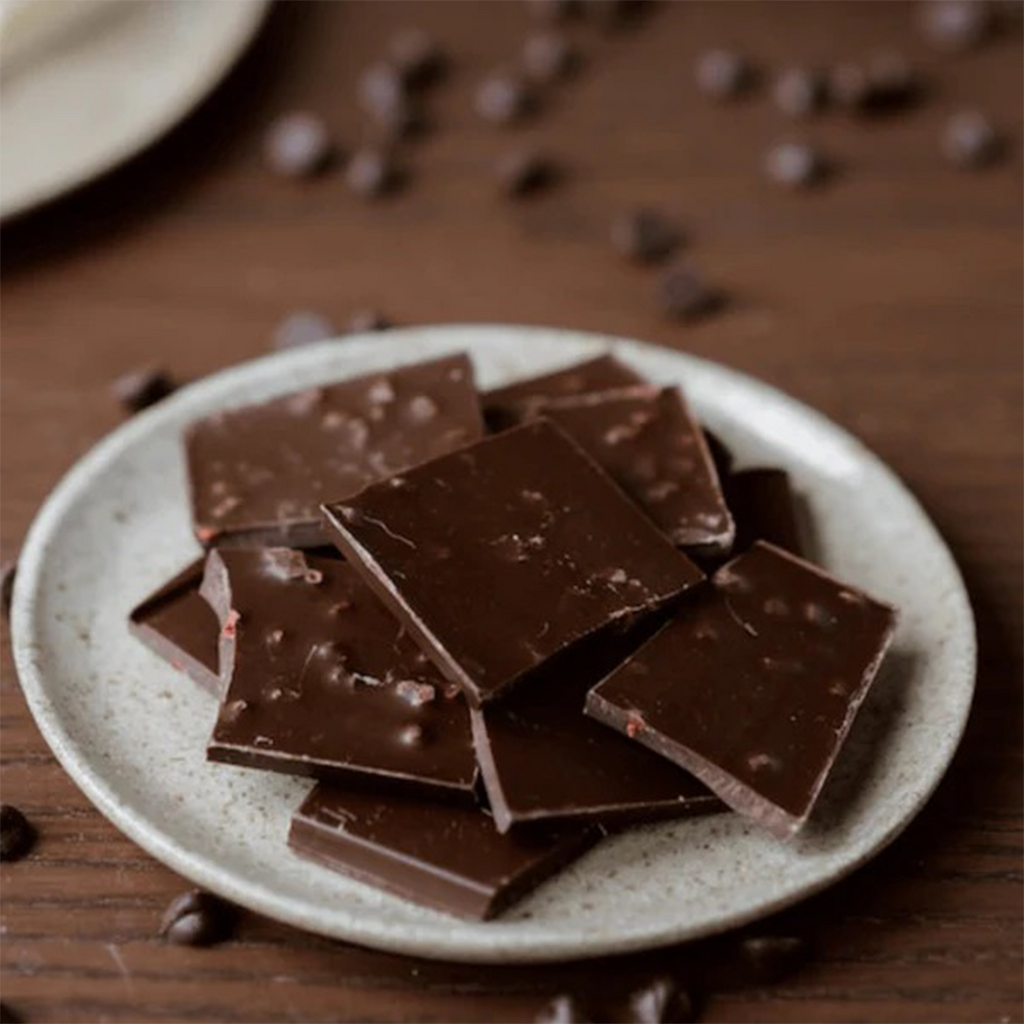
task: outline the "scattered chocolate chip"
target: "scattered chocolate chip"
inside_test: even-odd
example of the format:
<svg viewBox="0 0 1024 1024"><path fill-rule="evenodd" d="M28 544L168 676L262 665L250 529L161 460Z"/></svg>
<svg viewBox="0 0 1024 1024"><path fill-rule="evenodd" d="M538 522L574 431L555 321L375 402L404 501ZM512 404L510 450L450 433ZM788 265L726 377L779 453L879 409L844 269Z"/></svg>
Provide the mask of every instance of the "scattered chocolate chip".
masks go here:
<svg viewBox="0 0 1024 1024"><path fill-rule="evenodd" d="M354 312L346 326L347 333L363 333L387 330L392 326L391 322L377 310L370 308L366 308Z"/></svg>
<svg viewBox="0 0 1024 1024"><path fill-rule="evenodd" d="M407 85L414 87L425 86L437 80L443 73L446 61L442 50L429 34L420 29L406 29L393 36L388 47L391 60Z"/></svg>
<svg viewBox="0 0 1024 1024"><path fill-rule="evenodd" d="M645 0L582 0L581 10L586 17L597 22L606 29L617 29L637 19L643 12L646 6Z"/></svg>
<svg viewBox="0 0 1024 1024"><path fill-rule="evenodd" d="M523 67L528 77L540 84L549 84L565 77L573 71L578 64L579 53L575 46L563 34L553 31L534 33L525 42L522 54Z"/></svg>
<svg viewBox="0 0 1024 1024"><path fill-rule="evenodd" d="M559 995L553 999L541 1009L535 1018L536 1024L588 1024L591 1018L576 998L570 995Z"/></svg>
<svg viewBox="0 0 1024 1024"><path fill-rule="evenodd" d="M537 97L526 84L514 76L505 74L497 74L487 79L479 86L475 98L475 108L479 116L494 123L503 124L510 123L520 119L534 110L537 104Z"/></svg>
<svg viewBox="0 0 1024 1024"><path fill-rule="evenodd" d="M176 945L207 946L226 940L232 933L237 913L233 906L213 895L199 890L192 890L177 897L170 903L163 917L160 929L161 936Z"/></svg>
<svg viewBox="0 0 1024 1024"><path fill-rule="evenodd" d="M874 54L868 60L866 70L868 89L862 106L873 112L902 108L915 100L920 92L920 83L910 62L902 55L893 51L883 51Z"/></svg>
<svg viewBox="0 0 1024 1024"><path fill-rule="evenodd" d="M678 987L672 979L660 976L632 993L629 998L630 1021L640 1024L684 1024L694 1020L693 1003L688 992Z"/></svg>
<svg viewBox="0 0 1024 1024"><path fill-rule="evenodd" d="M334 148L324 121L313 113L295 112L280 117L271 124L264 138L264 159L269 169L279 176L289 178L303 178L315 175L326 169L334 156Z"/></svg>
<svg viewBox="0 0 1024 1024"><path fill-rule="evenodd" d="M843 62L830 69L827 79L827 90L829 99L839 107L851 111L861 110L866 106L870 87L867 74L864 68L852 62Z"/></svg>
<svg viewBox="0 0 1024 1024"><path fill-rule="evenodd" d="M379 197L395 189L400 182L401 178L398 168L390 152L383 148L367 147L356 152L350 160L345 173L346 182L354 193L364 198L370 199Z"/></svg>
<svg viewBox="0 0 1024 1024"><path fill-rule="evenodd" d="M974 169L988 165L997 159L1002 148L1002 142L998 133L987 117L976 111L964 111L950 117L944 127L942 137L942 151L948 160L961 168Z"/></svg>
<svg viewBox="0 0 1024 1024"><path fill-rule="evenodd" d="M539 20L549 24L560 23L578 15L581 11L581 5L580 0L528 0L531 13Z"/></svg>
<svg viewBox="0 0 1024 1024"><path fill-rule="evenodd" d="M5 1003L0 1003L0 1024L21 1024L22 1018Z"/></svg>
<svg viewBox="0 0 1024 1024"><path fill-rule="evenodd" d="M638 208L623 215L613 222L611 232L612 243L619 253L629 259L644 263L655 263L668 257L678 246L681 240L680 232L671 220L655 209L647 208Z"/></svg>
<svg viewBox="0 0 1024 1024"><path fill-rule="evenodd" d="M13 596L13 592L17 570L17 560L9 560L0 565L0 609L5 620L9 618Z"/></svg>
<svg viewBox="0 0 1024 1024"><path fill-rule="evenodd" d="M756 936L744 939L741 944L741 952L755 980L760 983L772 983L788 975L801 966L807 959L809 951L807 945L802 938L790 936Z"/></svg>
<svg viewBox="0 0 1024 1024"><path fill-rule="evenodd" d="M789 116L797 118L807 117L821 110L824 105L827 95L825 77L817 70L797 67L784 70L776 78L772 89L774 101L781 111Z"/></svg>
<svg viewBox="0 0 1024 1024"><path fill-rule="evenodd" d="M764 165L765 172L770 179L781 185L792 188L803 188L818 183L825 174L825 162L818 151L807 143L785 142L773 146L765 156Z"/></svg>
<svg viewBox="0 0 1024 1024"><path fill-rule="evenodd" d="M721 100L735 98L747 91L753 83L753 69L745 57L734 51L723 49L716 49L703 54L698 60L696 66L696 81L701 92L710 97Z"/></svg>
<svg viewBox="0 0 1024 1024"><path fill-rule="evenodd" d="M674 319L684 321L693 321L718 310L723 305L724 297L720 292L707 285L699 271L690 264L677 264L669 269L662 277L659 287L659 294L662 307L666 314Z"/></svg>
<svg viewBox="0 0 1024 1024"><path fill-rule="evenodd" d="M328 318L314 311L302 310L291 313L282 320L275 329L273 337L273 348L278 350L298 347L335 337L339 332Z"/></svg>
<svg viewBox="0 0 1024 1024"><path fill-rule="evenodd" d="M115 379L111 386L111 391L115 398L130 412L138 412L154 404L175 391L175 384L166 372L156 367L146 367L125 374Z"/></svg>
<svg viewBox="0 0 1024 1024"><path fill-rule="evenodd" d="M552 183L557 176L555 165L543 155L533 150L521 150L509 151L501 156L495 166L496 176L503 192L510 196L518 196L539 190Z"/></svg>
<svg viewBox="0 0 1024 1024"><path fill-rule="evenodd" d="M36 836L35 829L21 811L9 804L0 804L0 861L6 862L19 860L26 855L34 844Z"/></svg>
<svg viewBox="0 0 1024 1024"><path fill-rule="evenodd" d="M952 52L968 50L980 44L990 33L993 27L992 11L988 4L977 0L932 0L921 7L921 26L926 37L937 49Z"/></svg>
<svg viewBox="0 0 1024 1024"><path fill-rule="evenodd" d="M372 65L365 70L359 79L358 92L360 103L366 112L377 118L399 105L403 104L406 98L405 80L399 69L390 63L382 61Z"/></svg>

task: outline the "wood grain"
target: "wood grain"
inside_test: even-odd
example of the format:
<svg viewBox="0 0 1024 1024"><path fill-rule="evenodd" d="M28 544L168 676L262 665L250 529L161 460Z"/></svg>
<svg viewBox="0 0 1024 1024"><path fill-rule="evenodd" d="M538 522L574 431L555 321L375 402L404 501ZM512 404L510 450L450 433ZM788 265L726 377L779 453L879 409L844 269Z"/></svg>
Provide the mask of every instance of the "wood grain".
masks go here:
<svg viewBox="0 0 1024 1024"><path fill-rule="evenodd" d="M543 114L519 130L482 126L470 111L473 86L487 70L511 59L532 24L524 4L424 2L280 4L261 39L221 90L162 144L103 181L3 231L1 551L13 556L40 502L72 462L119 421L106 387L116 373L153 360L190 379L264 352L278 317L297 307L319 308L341 322L356 308L374 304L400 323L490 321L551 323L647 339L708 356L777 384L854 431L907 479L951 544L970 586L982 642L977 703L961 750L932 803L888 852L841 885L762 926L808 936L817 954L806 969L772 987L751 986L736 958L733 937L597 964L491 969L410 960L327 941L248 916L236 942L210 950L170 949L155 937L161 910L183 883L105 823L54 762L27 713L4 645L0 731L2 795L36 820L42 838L29 860L2 866L2 998L29 1021L172 1021L529 1020L550 993L569 987L606 1006L651 972L668 971L706 991L706 1021L1021 1021L1022 788L1021 171L1019 135L1012 135L1010 158L985 173L960 174L939 159L937 138L947 111L978 106L1012 133L1021 125L1022 48L1018 27L976 52L939 59L922 45L905 4L661 4L634 30L608 33L584 24L571 28L587 58L578 77L545 97ZM454 55L451 77L429 100L435 133L409 153L410 189L373 206L350 197L340 176L292 187L269 179L258 159L262 128L275 113L298 107L319 110L348 147L366 135L352 96L355 77L397 26L413 24L432 30ZM744 47L765 69L859 57L878 47L899 47L927 74L926 101L904 116L868 122L832 115L798 126L784 120L764 95L721 109L697 96L691 82L693 56L720 43ZM661 204L687 227L689 255L733 297L726 313L688 329L663 321L652 298L655 276L618 262L606 242L610 218L634 203ZM813 138L841 167L835 181L810 195L779 192L757 172L766 146L791 136ZM537 143L564 164L562 187L520 204L501 201L489 170L496 156L518 143Z"/></svg>

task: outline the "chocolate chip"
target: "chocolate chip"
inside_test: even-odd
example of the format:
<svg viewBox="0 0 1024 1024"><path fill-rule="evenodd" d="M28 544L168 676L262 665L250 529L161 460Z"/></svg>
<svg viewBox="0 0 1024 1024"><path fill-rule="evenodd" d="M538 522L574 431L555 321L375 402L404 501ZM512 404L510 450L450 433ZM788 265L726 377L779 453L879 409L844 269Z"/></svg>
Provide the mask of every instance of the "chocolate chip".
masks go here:
<svg viewBox="0 0 1024 1024"><path fill-rule="evenodd" d="M421 87L436 81L442 74L446 63L444 53L428 33L419 29L406 29L393 36L388 47L391 60L406 84L412 87Z"/></svg>
<svg viewBox="0 0 1024 1024"><path fill-rule="evenodd" d="M507 124L522 118L534 110L537 104L537 97L526 84L514 76L506 74L496 74L482 82L477 91L475 98L475 109L481 118L499 124Z"/></svg>
<svg viewBox="0 0 1024 1024"><path fill-rule="evenodd" d="M586 18L597 22L603 27L610 30L622 27L637 19L643 12L646 5L645 0L582 0L581 10Z"/></svg>
<svg viewBox="0 0 1024 1024"><path fill-rule="evenodd" d="M334 156L334 147L324 121L313 113L295 112L280 117L271 124L264 138L264 159L269 169L279 176L289 178L303 178L315 175L326 169Z"/></svg>
<svg viewBox="0 0 1024 1024"><path fill-rule="evenodd" d="M701 92L710 97L721 100L735 98L748 91L753 83L753 69L747 60L740 54L734 51L723 49L715 49L704 54L698 59L696 67L696 81Z"/></svg>
<svg viewBox="0 0 1024 1024"><path fill-rule="evenodd" d="M21 1024L22 1018L5 1003L0 1003L0 1024Z"/></svg>
<svg viewBox="0 0 1024 1024"><path fill-rule="evenodd" d="M156 367L146 367L125 374L115 379L111 386L111 391L115 398L130 412L138 412L154 404L175 391L175 384L166 372Z"/></svg>
<svg viewBox="0 0 1024 1024"><path fill-rule="evenodd" d="M273 337L273 348L279 350L298 347L334 337L339 333L328 318L314 311L302 310L287 315L275 329Z"/></svg>
<svg viewBox="0 0 1024 1024"><path fill-rule="evenodd" d="M921 26L926 37L938 49L951 52L968 50L978 45L989 35L993 27L992 11L988 4L977 0L933 0L921 8Z"/></svg>
<svg viewBox="0 0 1024 1024"><path fill-rule="evenodd" d="M806 117L821 110L824 105L827 94L824 76L818 71L806 68L794 67L785 70L778 75L774 83L772 92L775 103L783 113L796 118Z"/></svg>
<svg viewBox="0 0 1024 1024"><path fill-rule="evenodd" d="M354 193L364 198L370 199L379 197L395 189L400 182L401 176L393 157L386 148L368 147L355 152L350 160L345 173L346 182Z"/></svg>
<svg viewBox="0 0 1024 1024"><path fill-rule="evenodd" d="M9 618L17 569L17 560L9 560L0 565L0 609L5 620Z"/></svg>
<svg viewBox="0 0 1024 1024"><path fill-rule="evenodd" d="M359 79L358 92L361 105L367 112L376 117L404 102L406 97L405 81L399 69L390 63L382 61L372 65L365 70Z"/></svg>
<svg viewBox="0 0 1024 1024"><path fill-rule="evenodd" d="M0 861L6 862L19 860L27 854L34 844L36 836L35 829L21 811L9 804L0 804Z"/></svg>
<svg viewBox="0 0 1024 1024"><path fill-rule="evenodd" d="M513 150L501 156L495 166L496 177L503 192L510 196L518 196L539 190L553 182L557 176L555 165L543 155L533 150Z"/></svg>
<svg viewBox="0 0 1024 1024"><path fill-rule="evenodd" d="M587 1024L591 1021L590 1017L577 999L571 995L559 995L546 1004L538 1013L534 1019L537 1024Z"/></svg>
<svg viewBox="0 0 1024 1024"><path fill-rule="evenodd" d="M649 208L639 208L626 213L613 222L611 232L612 243L619 253L628 259L644 263L655 263L668 257L680 244L681 234L672 221L657 210Z"/></svg>
<svg viewBox="0 0 1024 1024"><path fill-rule="evenodd" d="M867 93L861 105L870 112L875 111L892 110L905 107L916 99L920 90L920 83L912 65L903 55L893 51L883 51L874 54L869 58L866 69L868 88Z"/></svg>
<svg viewBox="0 0 1024 1024"><path fill-rule="evenodd" d="M168 941L178 945L207 946L226 940L232 934L236 917L236 910L232 905L211 894L198 890L192 890L177 897L170 903L162 919L160 933Z"/></svg>
<svg viewBox="0 0 1024 1024"><path fill-rule="evenodd" d="M532 34L525 42L522 54L522 61L525 72L532 80L540 84L549 84L565 77L573 71L578 64L579 52L575 47L563 34L551 31Z"/></svg>
<svg viewBox="0 0 1024 1024"><path fill-rule="evenodd" d="M843 62L830 69L827 81L828 98L842 109L854 111L862 109L866 106L870 88L867 73L862 66L849 62Z"/></svg>
<svg viewBox="0 0 1024 1024"><path fill-rule="evenodd" d="M983 114L973 111L965 111L953 115L945 124L942 136L942 151L948 160L961 168L972 169L983 167L995 161L1001 153L1002 142L994 126Z"/></svg>
<svg viewBox="0 0 1024 1024"><path fill-rule="evenodd" d="M781 185L792 188L803 188L815 184L821 180L825 171L825 161L815 148L805 143L785 142L772 147L765 156L764 169L769 178Z"/></svg>
<svg viewBox="0 0 1024 1024"><path fill-rule="evenodd" d="M561 23L581 13L581 5L580 0L528 0L531 13L539 20L550 24Z"/></svg>
<svg viewBox="0 0 1024 1024"><path fill-rule="evenodd" d="M790 974L806 961L809 951L804 939L792 936L756 936L744 939L741 944L741 953L754 979L763 984L772 983Z"/></svg>
<svg viewBox="0 0 1024 1024"><path fill-rule="evenodd" d="M690 264L677 264L668 270L661 279L659 290L661 304L666 314L671 318L682 321L693 321L716 311L723 305L724 299L721 293L707 285L699 271Z"/></svg>
<svg viewBox="0 0 1024 1024"><path fill-rule="evenodd" d="M694 1020L694 1007L690 996L685 990L678 987L672 979L660 976L632 993L629 998L629 1020L638 1024L684 1024Z"/></svg>
<svg viewBox="0 0 1024 1024"><path fill-rule="evenodd" d="M346 326L346 333L366 333L387 330L393 325L381 312L371 308L357 310L352 316Z"/></svg>

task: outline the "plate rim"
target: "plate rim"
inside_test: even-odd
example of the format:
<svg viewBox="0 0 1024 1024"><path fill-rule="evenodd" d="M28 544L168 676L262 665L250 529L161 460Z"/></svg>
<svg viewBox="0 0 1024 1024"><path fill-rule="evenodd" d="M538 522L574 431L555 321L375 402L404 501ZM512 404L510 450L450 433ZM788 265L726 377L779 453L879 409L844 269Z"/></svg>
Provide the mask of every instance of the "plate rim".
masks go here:
<svg viewBox="0 0 1024 1024"><path fill-rule="evenodd" d="M143 130L133 132L122 144L108 148L102 156L62 176L48 185L27 190L13 200L5 200L0 195L0 224L7 224L82 188L118 168L154 145L183 121L216 90L247 51L268 17L273 0L228 0L249 13L235 25L233 34L225 40L231 43L207 66L203 75L190 81Z"/></svg>
<svg viewBox="0 0 1024 1024"><path fill-rule="evenodd" d="M232 870L182 846L124 806L102 775L77 760L72 736L63 727L32 660L35 633L31 630L48 543L75 495L102 466L153 428L154 420L173 416L173 408L206 391L228 390L265 364L317 359L316 353L334 350L341 344L351 351L356 374L362 352L386 351L379 334L337 338L281 353L271 353L223 369L182 387L165 401L132 417L101 439L72 465L42 503L24 539L11 610L11 641L19 683L37 727L59 763L95 807L120 831L174 872L249 909L305 930L379 949L432 959L487 963L551 962L626 953L696 939L737 927L804 900L833 885L874 858L913 821L943 779L964 734L973 702L977 672L977 638L975 620L966 585L952 552L917 498L889 466L842 426L780 389L734 368L661 345L594 333L556 328L476 322L391 329L387 336L399 339L394 361L404 362L400 339L443 334L455 350L470 336L497 332L554 350L564 340L587 343L596 351L621 349L653 352L678 358L683 366L701 365L703 372L723 375L809 419L832 436L906 501L948 567L956 604L965 666L958 720L946 738L941 762L907 811L857 855L814 880L796 885L793 891L753 901L749 907L692 927L684 920L643 933L584 940L567 950L565 937L508 948L491 942L469 947L463 942L434 948L399 925L360 920L356 929L351 922L311 921L292 900L259 883L240 882Z"/></svg>

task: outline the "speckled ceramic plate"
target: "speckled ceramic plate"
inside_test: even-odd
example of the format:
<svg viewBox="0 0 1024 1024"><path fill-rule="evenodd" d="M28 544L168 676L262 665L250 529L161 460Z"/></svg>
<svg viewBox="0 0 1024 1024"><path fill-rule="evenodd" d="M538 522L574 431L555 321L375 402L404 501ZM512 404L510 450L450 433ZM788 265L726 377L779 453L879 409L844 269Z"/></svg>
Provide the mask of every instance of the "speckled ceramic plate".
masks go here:
<svg viewBox="0 0 1024 1024"><path fill-rule="evenodd" d="M707 934L750 920L821 890L869 859L894 838L928 799L954 753L968 714L974 685L975 641L971 608L951 554L918 504L889 470L840 428L772 388L717 365L638 343L551 330L490 326L462 326L402 330L277 354L200 381L130 421L94 449L69 473L42 508L24 547L14 601L13 632L18 671L36 721L63 766L109 819L154 856L193 881L266 915L327 935L427 957L501 962L559 959L630 950ZM482 387L566 364L608 347L650 379L683 385L700 415L736 452L741 463L785 466L806 498L816 527L816 550L825 567L902 609L895 646L863 710L807 834L785 845L731 815L643 827L607 840L498 921L470 924L414 905L297 859L284 845L290 814L308 788L308 782L204 762L204 745L215 714L209 698L127 635L126 618L133 605L197 553L189 526L179 435L187 422L220 407L460 349L471 352Z"/></svg>
<svg viewBox="0 0 1024 1024"><path fill-rule="evenodd" d="M0 99L3 144L0 148L0 218L6 219L25 212L112 169L164 135L213 90L248 46L269 9L269 0L121 0L117 3L93 4L92 17L82 16L61 30L56 29L29 53L17 54L4 66Z"/></svg>

